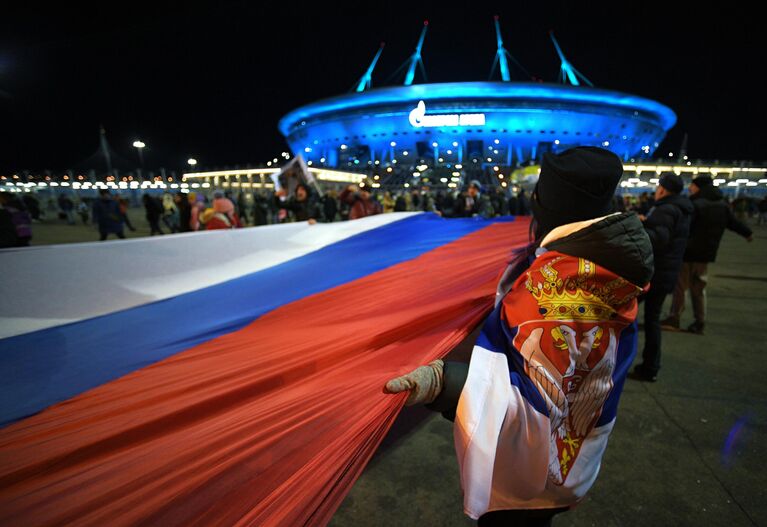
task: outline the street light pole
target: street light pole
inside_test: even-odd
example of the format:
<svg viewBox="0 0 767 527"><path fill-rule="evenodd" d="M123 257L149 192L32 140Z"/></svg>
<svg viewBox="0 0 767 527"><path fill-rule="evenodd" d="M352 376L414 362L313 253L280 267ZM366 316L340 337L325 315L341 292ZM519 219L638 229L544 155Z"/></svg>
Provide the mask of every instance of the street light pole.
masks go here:
<svg viewBox="0 0 767 527"><path fill-rule="evenodd" d="M139 180L141 177L141 170L143 167L143 155L142 151L146 144L139 140L137 140L133 142L133 146L137 149L138 153L139 161L140 165L139 170Z"/></svg>

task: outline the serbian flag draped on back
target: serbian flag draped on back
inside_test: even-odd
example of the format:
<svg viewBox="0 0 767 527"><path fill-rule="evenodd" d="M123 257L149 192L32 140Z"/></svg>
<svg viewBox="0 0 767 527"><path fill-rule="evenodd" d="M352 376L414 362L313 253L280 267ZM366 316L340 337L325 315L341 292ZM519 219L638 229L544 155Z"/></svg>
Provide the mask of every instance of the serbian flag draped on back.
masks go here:
<svg viewBox="0 0 767 527"><path fill-rule="evenodd" d="M527 240L527 221L444 220L433 214L394 213L349 222L313 225L301 223L100 243L62 245L1 251L0 366L0 525L321 525L328 521L395 419L406 397L383 394L386 380L444 355L476 327L492 309L496 283L513 250Z"/></svg>

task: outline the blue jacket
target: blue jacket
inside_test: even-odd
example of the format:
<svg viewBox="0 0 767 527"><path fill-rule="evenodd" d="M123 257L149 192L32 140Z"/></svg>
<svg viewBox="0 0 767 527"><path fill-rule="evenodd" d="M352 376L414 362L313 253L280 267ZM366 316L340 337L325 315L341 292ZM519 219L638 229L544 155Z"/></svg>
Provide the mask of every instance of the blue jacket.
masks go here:
<svg viewBox="0 0 767 527"><path fill-rule="evenodd" d="M102 199L94 201L93 210L94 221L98 224L100 232L115 233L122 232L123 228L123 221L120 212L118 203L112 199Z"/></svg>

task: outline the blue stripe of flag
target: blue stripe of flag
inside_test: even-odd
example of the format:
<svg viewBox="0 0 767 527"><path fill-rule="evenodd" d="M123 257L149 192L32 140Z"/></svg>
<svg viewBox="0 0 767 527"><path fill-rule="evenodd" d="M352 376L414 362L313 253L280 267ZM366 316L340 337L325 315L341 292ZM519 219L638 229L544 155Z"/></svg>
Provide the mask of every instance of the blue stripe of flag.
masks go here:
<svg viewBox="0 0 767 527"><path fill-rule="evenodd" d="M433 214L423 214L401 220L351 237L298 258L230 281L163 300L118 312L0 340L0 426L14 422L104 383L225 334L239 330L260 316L279 307L307 296L327 290L413 258L487 226L490 222L476 219L444 220Z"/></svg>

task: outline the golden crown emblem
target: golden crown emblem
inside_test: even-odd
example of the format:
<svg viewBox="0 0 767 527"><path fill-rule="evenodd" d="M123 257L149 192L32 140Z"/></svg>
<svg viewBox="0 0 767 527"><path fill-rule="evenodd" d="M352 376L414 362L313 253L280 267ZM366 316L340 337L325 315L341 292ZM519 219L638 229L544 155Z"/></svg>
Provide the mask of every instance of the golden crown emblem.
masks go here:
<svg viewBox="0 0 767 527"><path fill-rule="evenodd" d="M547 320L579 320L596 321L610 318L616 311L598 296L579 287L586 279L595 275L596 267L593 262L580 258L577 277L569 277L561 280L554 265L563 258L557 258L540 269L544 281L533 284L532 277L529 273L526 285L538 304L540 314Z"/></svg>
<svg viewBox="0 0 767 527"><path fill-rule="evenodd" d="M551 287L547 288L541 283L531 289L531 293L538 303L540 313L545 320L575 320L596 321L609 319L616 311L595 295L578 288L567 290L568 280L562 288Z"/></svg>

